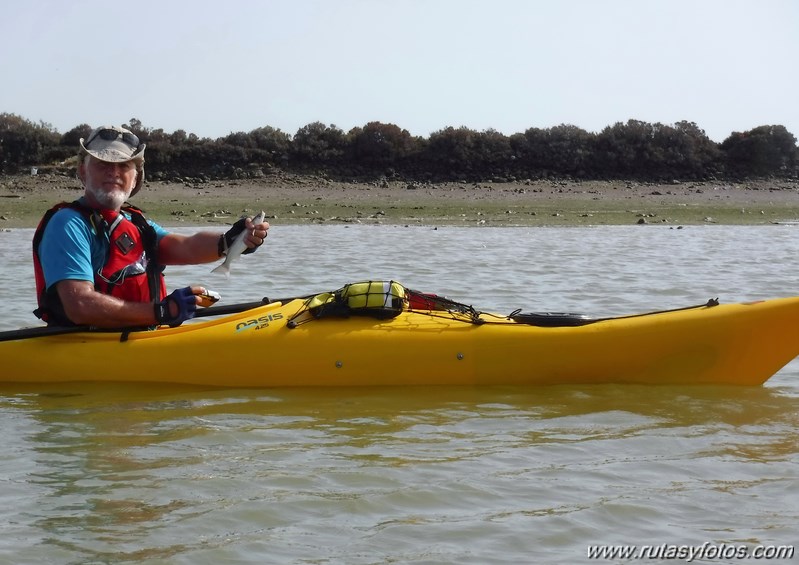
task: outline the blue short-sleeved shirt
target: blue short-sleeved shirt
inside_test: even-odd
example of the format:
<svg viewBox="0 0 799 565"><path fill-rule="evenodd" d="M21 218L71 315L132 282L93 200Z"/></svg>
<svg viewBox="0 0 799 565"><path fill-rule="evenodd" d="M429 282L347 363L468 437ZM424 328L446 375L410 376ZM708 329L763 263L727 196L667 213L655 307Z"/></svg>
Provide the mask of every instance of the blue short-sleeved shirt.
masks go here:
<svg viewBox="0 0 799 565"><path fill-rule="evenodd" d="M39 255L47 289L60 280L85 280L94 282L95 274L101 270L106 259L110 243L107 234L98 237L84 215L71 208L63 208L53 215L45 228L39 248ZM148 220L149 224L155 228L158 240L169 233L156 223Z"/></svg>

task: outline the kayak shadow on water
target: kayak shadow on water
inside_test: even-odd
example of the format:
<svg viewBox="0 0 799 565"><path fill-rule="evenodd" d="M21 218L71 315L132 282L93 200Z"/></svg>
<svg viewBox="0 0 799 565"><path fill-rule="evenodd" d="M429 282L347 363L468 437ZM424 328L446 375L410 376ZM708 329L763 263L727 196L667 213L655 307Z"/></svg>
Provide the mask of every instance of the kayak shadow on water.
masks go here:
<svg viewBox="0 0 799 565"><path fill-rule="evenodd" d="M162 559L233 542L255 527L258 539L299 528L317 529L319 513L367 521L371 513L359 514L357 502L367 503L381 524L404 512L423 515L431 511L426 493L457 492L462 496L496 496L494 489L523 488L525 504L546 518L552 507L566 513L589 507L577 498L607 497L605 483L637 494L641 488L678 489L693 476L703 476L710 488L740 488L705 472L717 461L730 459L747 464L796 458L799 399L776 387L689 387L617 385L521 387L473 387L217 389L164 385L74 383L70 385L0 385L0 423L8 432L8 463L26 496L18 500L27 538L40 537L39 551L68 551L91 560ZM242 513L241 521L226 526L246 533L197 540L158 533L187 524L201 524L212 533L217 518L230 518L231 507ZM455 500L432 501L434 515L454 511ZM515 495L484 511L496 518L519 497ZM557 496L544 492L565 481L571 487ZM635 468L642 477L622 473Z"/></svg>
<svg viewBox="0 0 799 565"><path fill-rule="evenodd" d="M746 426L790 421L799 411L799 398L780 387L606 385L555 385L535 387L498 386L358 387L251 389L228 389L175 385L149 385L118 383L71 383L67 384L0 384L0 408L21 410L43 424L51 422L80 424L101 433L115 428L132 430L137 426L155 427L165 420L195 419L192 423L201 427L204 419L222 416L249 418L254 426L263 418L301 418L320 426L330 426L345 421L395 421L401 417L421 418L484 417L515 414L532 421L578 418L605 413L625 413L649 420L661 427L712 425Z"/></svg>
<svg viewBox="0 0 799 565"><path fill-rule="evenodd" d="M799 399L774 388L702 386L692 387L613 385L521 387L458 387L265 389L204 389L195 387L81 383L70 385L0 386L0 419L24 417L23 440L51 467L56 453L83 471L144 474L154 466L189 467L205 464L215 450L232 450L243 460L253 460L277 450L344 450L346 457L379 465L401 465L475 457L478 443L480 456L523 447L534 449L549 445L610 444L620 440L646 443L652 436L674 442L704 436L714 457L728 454L754 462L796 456L796 431L799 427ZM56 464L49 473L56 482L76 473ZM442 444L459 445L468 438L467 448L442 449ZM398 445L416 444L411 455ZM729 433L734 436L730 441L718 441Z"/></svg>

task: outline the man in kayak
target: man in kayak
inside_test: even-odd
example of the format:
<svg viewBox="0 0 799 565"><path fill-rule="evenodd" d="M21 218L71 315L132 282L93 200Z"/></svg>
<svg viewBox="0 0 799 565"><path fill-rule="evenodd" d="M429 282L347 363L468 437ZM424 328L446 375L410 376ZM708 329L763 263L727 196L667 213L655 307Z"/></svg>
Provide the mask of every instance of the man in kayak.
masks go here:
<svg viewBox="0 0 799 565"><path fill-rule="evenodd" d="M144 144L130 131L122 127L106 126L92 131L85 141L81 138L77 174L84 187L84 195L73 203L60 203L46 213L34 234L33 249L38 308L34 313L51 325L83 325L99 327L134 327L168 324L174 327L193 317L205 288L195 286L178 289L167 295L162 271L165 265L206 263L220 259L241 233L249 254L264 242L270 224L263 222L253 225L251 218L239 220L225 233L202 231L189 236L171 233L144 217L141 211L125 202L141 189L144 178Z"/></svg>

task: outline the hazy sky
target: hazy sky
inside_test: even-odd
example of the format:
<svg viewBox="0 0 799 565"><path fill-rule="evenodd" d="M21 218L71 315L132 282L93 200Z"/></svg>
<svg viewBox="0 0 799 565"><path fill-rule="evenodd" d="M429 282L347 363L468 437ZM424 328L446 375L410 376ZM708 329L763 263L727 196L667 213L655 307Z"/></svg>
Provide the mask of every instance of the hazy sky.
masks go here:
<svg viewBox="0 0 799 565"><path fill-rule="evenodd" d="M567 123L593 132L628 118L670 124L683 120L696 122L715 142L762 124L781 124L799 138L799 1L791 0L138 0L127 2L84 0L0 0L0 111L50 123L62 133L80 124L120 124L137 117L147 127L186 131L213 138L268 125L290 133L315 120L347 130L374 121L393 123L421 137L448 126L515 133Z"/></svg>

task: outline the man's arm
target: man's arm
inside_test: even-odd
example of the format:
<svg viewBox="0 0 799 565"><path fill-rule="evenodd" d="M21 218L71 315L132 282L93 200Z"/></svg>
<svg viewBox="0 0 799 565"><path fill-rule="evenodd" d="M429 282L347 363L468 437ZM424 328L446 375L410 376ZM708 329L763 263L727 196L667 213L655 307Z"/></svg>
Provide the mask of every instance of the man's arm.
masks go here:
<svg viewBox="0 0 799 565"><path fill-rule="evenodd" d="M219 259L219 244L221 233L202 231L189 236L172 233L165 235L159 241L159 259L162 264L167 265L197 264L212 262ZM269 227L267 221L253 226L251 219L247 217L244 228L245 236L244 243L249 248L254 248L264 243Z"/></svg>
<svg viewBox="0 0 799 565"><path fill-rule="evenodd" d="M205 293L206 289L202 287L189 287L177 290L170 295L165 302L164 319L160 320L156 317L156 308L154 302L141 302L127 301L96 291L92 282L79 280L61 280L55 286L65 313L74 324L108 328L151 326L163 322L178 325L188 318L193 316L194 309L200 302L199 294ZM195 301L189 308L179 304L182 300Z"/></svg>
<svg viewBox="0 0 799 565"><path fill-rule="evenodd" d="M218 250L219 233L208 232L202 231L189 236L180 234L171 233L162 237L159 243L159 261L165 265L178 265L208 263L219 259Z"/></svg>
<svg viewBox="0 0 799 565"><path fill-rule="evenodd" d="M131 302L96 291L92 282L81 280L67 280L56 282L56 290L67 317L74 323L78 325L87 325L99 327L121 327L148 326L156 324L154 306L152 302Z"/></svg>

